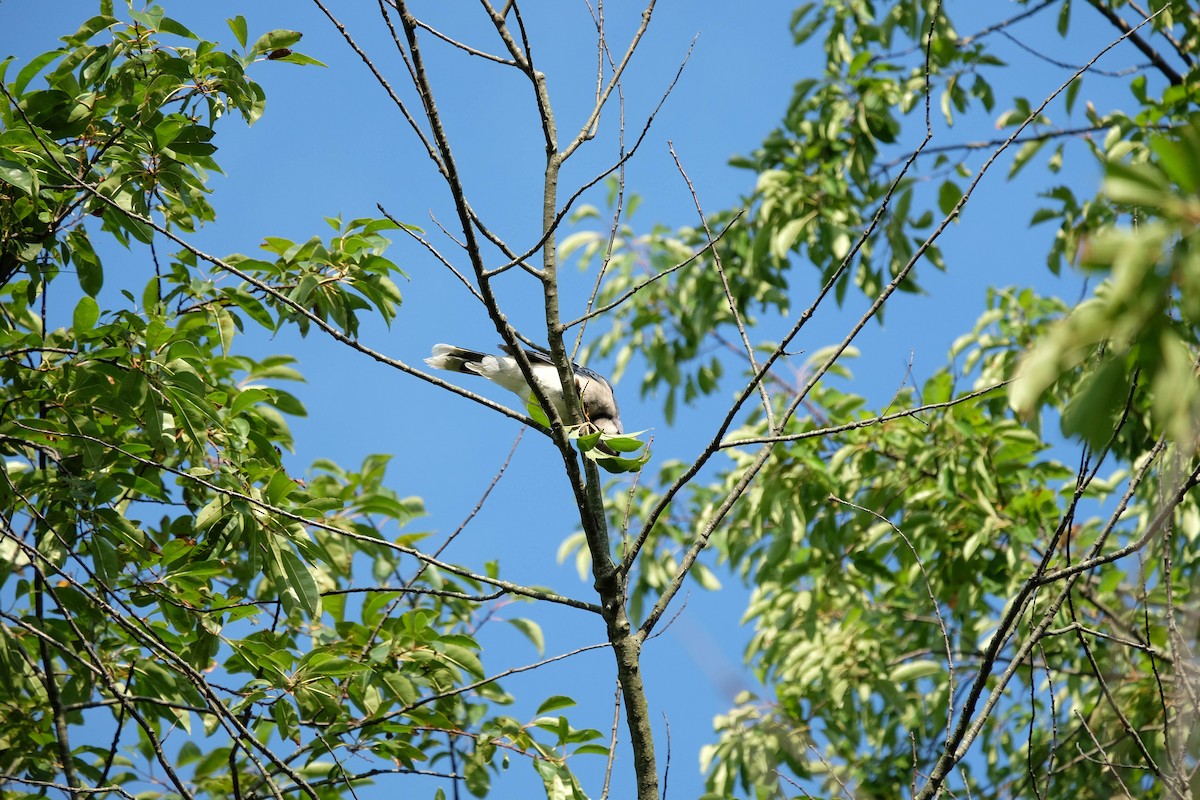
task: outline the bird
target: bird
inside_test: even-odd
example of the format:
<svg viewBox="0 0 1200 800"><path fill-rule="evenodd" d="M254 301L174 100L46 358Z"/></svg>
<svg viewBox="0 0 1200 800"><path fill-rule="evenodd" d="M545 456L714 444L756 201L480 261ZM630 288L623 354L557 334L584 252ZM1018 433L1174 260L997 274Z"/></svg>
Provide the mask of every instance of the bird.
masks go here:
<svg viewBox="0 0 1200 800"><path fill-rule="evenodd" d="M435 344L431 357L425 359L425 363L433 368L459 373L479 375L516 394L527 404L534 394L520 370L514 348L508 345L501 345L501 350L507 355L493 355L446 344ZM585 423L604 434L619 435L624 433L613 388L607 379L591 369L572 363L576 386L581 400ZM530 363L533 375L562 418L566 419L566 407L557 368L548 355L534 350L522 349Z"/></svg>

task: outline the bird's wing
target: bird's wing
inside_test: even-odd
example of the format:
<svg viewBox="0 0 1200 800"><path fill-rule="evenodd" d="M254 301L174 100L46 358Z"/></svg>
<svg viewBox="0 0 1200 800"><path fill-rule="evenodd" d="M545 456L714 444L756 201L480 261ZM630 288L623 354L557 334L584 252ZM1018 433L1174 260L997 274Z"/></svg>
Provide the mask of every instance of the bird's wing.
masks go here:
<svg viewBox="0 0 1200 800"><path fill-rule="evenodd" d="M611 385L606 378L593 370L572 362L572 367L577 376L577 384L579 376L599 382L611 389ZM522 348L532 364L542 364L557 368L549 354L527 348ZM501 345L501 349L510 356L515 355L515 349L507 345Z"/></svg>

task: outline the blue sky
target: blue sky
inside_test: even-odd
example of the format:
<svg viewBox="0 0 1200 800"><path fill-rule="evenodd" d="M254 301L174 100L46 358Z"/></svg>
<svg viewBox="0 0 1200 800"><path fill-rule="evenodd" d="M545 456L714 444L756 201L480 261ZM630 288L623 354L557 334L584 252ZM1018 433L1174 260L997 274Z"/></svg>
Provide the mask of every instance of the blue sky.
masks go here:
<svg viewBox="0 0 1200 800"><path fill-rule="evenodd" d="M167 3L167 11L203 35L234 46L224 18L240 13L247 17L252 37L274 27L305 32L296 49L327 63L328 69L264 62L250 74L267 90L267 115L251 129L233 118L217 129L218 159L226 174L213 179L217 221L193 237L196 245L212 253L254 253L262 236L329 236L323 216L374 216L377 202L402 221L422 226L444 253L455 250L429 219L453 223L447 192L394 107L314 4L261 0L252 2ZM645 199L633 223L696 224L691 198L666 149L672 143L708 212L736 205L753 187L754 175L727 165L729 157L752 150L779 121L796 80L819 74L823 62L818 43L795 49L787 26L792 3L749 3L733 15L729 2L690 1L660 4L626 79L626 136L638 131L692 48L684 73L627 173L628 188ZM297 445L293 469L326 457L351 470L369 453L393 453L389 484L402 495L422 496L430 514L410 527L445 535L467 515L504 460L518 431L515 423L326 341L282 332L271 340L244 338L244 349L296 355L309 382L297 390L310 415L292 423ZM980 195L942 240L948 272L921 271L928 297L896 296L885 327L871 326L862 335L854 389L883 404L906 379L910 359L917 382L944 364L949 344L981 314L985 286L1033 281L1075 300L1080 280L1047 281L1039 272L1051 231L1027 228L1037 182L1004 182L1007 160L982 184ZM519 248L538 237L542 143L528 88L511 74L447 48L429 46L430 72L472 203L484 221ZM651 708L671 725L671 797L694 797L702 791L696 752L711 736L712 717L728 708L736 691L754 685L740 663L748 632L738 626L746 595L728 580L724 593L690 592L678 620L645 648L644 664ZM474 566L499 558L504 577L587 598L592 590L556 553L559 543L575 530L571 497L548 442L528 432L494 495L445 557ZM408 272L404 305L393 327L367 326L360 338L376 349L416 365L437 341L484 349L498 341L493 326L454 278L410 242L396 237L390 256ZM594 32L583 2L523 3L537 61L547 74L562 137L579 126L591 101L595 57ZM610 654L601 650L504 682L510 692L529 701L513 712L521 718L550 693L569 694L582 701L572 723L607 730L614 686ZM654 429L656 461L693 458L712 430L726 394L680 412L675 427L666 427L656 398L639 398L637 364L617 388L627 429ZM51 15L42 0L3 0L0 4L0 53L23 61L48 49L94 12L96 3L58 0ZM1052 11L1013 30L1022 42L1054 53L1059 60L1081 62L1113 39L1111 29L1076 11L1076 53L1058 42ZM545 629L549 655L603 639L602 623L578 613L520 605L499 613L535 616ZM369 4L330 2L331 7L400 89L405 83ZM428 11L434 24L470 43L495 50L495 40L474 3L439 3ZM563 174L564 196L614 158L618 118L610 111L597 136ZM1034 103L1070 75L1005 42L996 47L1020 66L1017 76ZM492 624L484 633L488 666L495 670L537 660L536 652L510 627ZM501 291L513 322L537 340L538 287L512 272ZM839 340L863 306L852 299L844 313L818 317L798 346L810 352ZM1014 4L957 1L946 5L966 34L1013 13ZM150 268L147 254L137 251L109 261L105 292L110 299L125 279L139 291ZM950 132L935 115L936 144L996 136L989 119L968 120ZM1123 103L1124 81L1089 78L1082 93L1103 111ZM632 4L606 6L611 41L621 50L641 12ZM1077 158L1058 179L1087 192L1101 177L1089 160ZM577 308L594 277L563 269L566 299ZM1128 47L1100 64L1116 69L1139 61ZM624 757L616 767L622 783L630 781L630 762ZM587 772L589 794L599 795L599 781ZM665 761L664 727L659 725L660 767ZM488 396L508 404L512 398L497 390Z"/></svg>

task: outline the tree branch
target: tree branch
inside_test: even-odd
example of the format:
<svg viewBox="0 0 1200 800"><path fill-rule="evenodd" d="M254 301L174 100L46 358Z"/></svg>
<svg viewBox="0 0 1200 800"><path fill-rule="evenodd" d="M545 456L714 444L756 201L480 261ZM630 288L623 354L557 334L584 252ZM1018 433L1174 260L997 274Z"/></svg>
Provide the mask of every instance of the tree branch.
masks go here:
<svg viewBox="0 0 1200 800"><path fill-rule="evenodd" d="M1169 9L1170 5L1164 5L1162 9L1147 17L1136 26L1132 26L1121 17L1102 0L1088 0L1089 4L1095 9L1123 34L1119 41L1127 38L1144 54L1149 58L1151 62L1167 79L1174 86L1182 85L1183 80L1182 76L1166 62L1162 55L1141 36L1137 32L1142 26L1154 19L1164 10Z"/></svg>

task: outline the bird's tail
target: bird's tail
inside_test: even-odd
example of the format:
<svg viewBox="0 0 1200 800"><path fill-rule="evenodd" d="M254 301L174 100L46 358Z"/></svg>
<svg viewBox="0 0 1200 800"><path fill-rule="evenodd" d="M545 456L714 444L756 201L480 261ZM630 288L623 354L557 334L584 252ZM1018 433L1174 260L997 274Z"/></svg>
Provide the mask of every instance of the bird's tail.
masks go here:
<svg viewBox="0 0 1200 800"><path fill-rule="evenodd" d="M446 344L436 344L432 349L432 356L425 359L425 363L432 368L467 374L478 374L480 365L487 354Z"/></svg>

